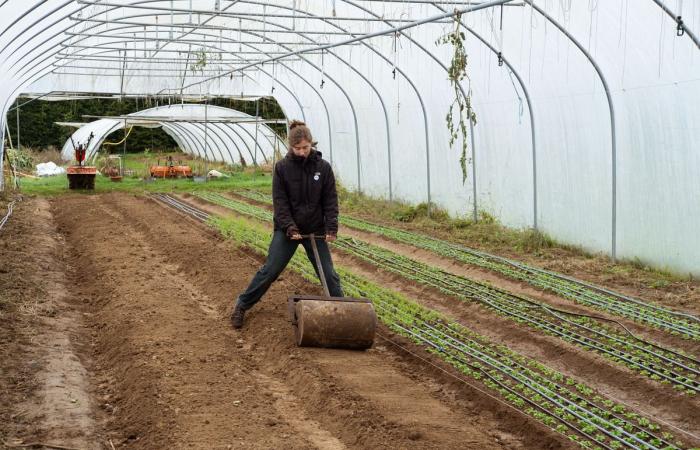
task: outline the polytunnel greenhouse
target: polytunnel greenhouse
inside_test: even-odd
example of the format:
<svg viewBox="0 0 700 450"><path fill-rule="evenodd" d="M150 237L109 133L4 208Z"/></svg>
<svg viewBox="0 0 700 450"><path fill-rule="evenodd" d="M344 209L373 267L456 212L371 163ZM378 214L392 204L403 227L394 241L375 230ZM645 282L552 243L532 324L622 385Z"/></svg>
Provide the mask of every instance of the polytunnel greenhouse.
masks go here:
<svg viewBox="0 0 700 450"><path fill-rule="evenodd" d="M652 449L700 447L700 354L700 126L700 0L0 0L0 130L0 334L0 391L0 441L9 448L547 448ZM344 349L310 351L306 346Z"/></svg>

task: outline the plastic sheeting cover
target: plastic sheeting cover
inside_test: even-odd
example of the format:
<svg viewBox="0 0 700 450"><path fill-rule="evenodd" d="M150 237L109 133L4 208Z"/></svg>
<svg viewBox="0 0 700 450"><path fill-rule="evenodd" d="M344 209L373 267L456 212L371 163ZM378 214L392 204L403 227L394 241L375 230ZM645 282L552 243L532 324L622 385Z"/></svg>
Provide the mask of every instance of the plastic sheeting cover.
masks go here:
<svg viewBox="0 0 700 450"><path fill-rule="evenodd" d="M460 142L450 149L444 117L455 96L446 76L452 53L450 48L435 41L454 26L449 20L431 23L364 41L259 64L281 54L345 40L436 15L456 6L431 2L347 0L329 2L269 0L258 2L222 2L214 12L215 1L192 0L193 14L187 2L121 0L107 4L50 0L42 2L8 1L0 6L1 99L6 113L20 92L110 92L115 94L228 95L274 96L289 118L302 118L310 124L322 150L346 186L376 195L414 202L431 201L458 215L470 216L474 204L513 227L537 227L559 240L610 254L615 236L617 257L635 258L680 272L700 274L700 198L700 152L700 51L696 40L700 27L700 1L630 0L559 2L527 1L462 15L470 70L461 87L472 92L477 121L466 184L458 164ZM166 130L192 152L202 151L202 131L193 125ZM584 51L597 63L607 83L615 114L615 129L611 128L610 106L600 78ZM246 149L231 150L233 158L251 158ZM212 153L227 156L226 145L219 141Z"/></svg>

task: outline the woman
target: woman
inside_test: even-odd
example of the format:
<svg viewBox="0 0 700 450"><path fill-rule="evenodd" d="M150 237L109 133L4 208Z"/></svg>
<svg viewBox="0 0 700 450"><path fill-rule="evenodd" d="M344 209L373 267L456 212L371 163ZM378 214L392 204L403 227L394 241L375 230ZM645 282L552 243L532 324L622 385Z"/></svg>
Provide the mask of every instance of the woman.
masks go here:
<svg viewBox="0 0 700 450"><path fill-rule="evenodd" d="M302 235L313 233L319 236L325 236L325 240L318 240L317 247L331 296L343 297L339 278L334 269L327 242L333 242L336 238L338 227L338 203L334 175L330 165L314 147L315 143L308 127L302 121L293 121L289 128L288 142L289 150L286 156L274 166L273 179L274 232L265 263L254 276L245 292L238 296L231 319L234 328L239 329L243 326L245 312L258 302L284 269L301 243L318 274L312 248L309 239L302 239Z"/></svg>

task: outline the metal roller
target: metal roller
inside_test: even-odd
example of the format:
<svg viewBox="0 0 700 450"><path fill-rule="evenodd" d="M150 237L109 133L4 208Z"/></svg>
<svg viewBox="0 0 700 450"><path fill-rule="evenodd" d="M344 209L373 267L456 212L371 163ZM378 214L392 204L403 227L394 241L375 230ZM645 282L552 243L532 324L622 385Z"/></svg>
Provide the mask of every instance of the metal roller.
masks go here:
<svg viewBox="0 0 700 450"><path fill-rule="evenodd" d="M373 344L377 322L376 312L370 300L345 297L334 297L330 296L315 242L314 234L302 237L311 239L312 246L325 296L297 295L288 297L288 308L295 331L295 341L298 346L357 349L369 349Z"/></svg>

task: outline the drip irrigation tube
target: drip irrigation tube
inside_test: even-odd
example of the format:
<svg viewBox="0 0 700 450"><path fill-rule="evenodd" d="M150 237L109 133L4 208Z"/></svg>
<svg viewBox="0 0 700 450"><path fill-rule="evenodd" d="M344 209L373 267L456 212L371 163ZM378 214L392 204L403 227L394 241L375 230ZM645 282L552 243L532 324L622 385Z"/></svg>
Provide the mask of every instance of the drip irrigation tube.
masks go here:
<svg viewBox="0 0 700 450"><path fill-rule="evenodd" d="M388 299L382 298L374 302L380 313L388 314L399 320L388 324L388 326L444 355L448 362L455 361L486 377L493 383L535 410L539 410L553 421L564 424L568 429L606 449L618 448L620 444L635 449L676 448L668 440L653 434L650 429L642 428L627 418L589 400L567 387L562 380L556 383L520 363L513 357L466 336L440 321L432 324L422 319L419 314L401 310ZM203 221L209 220L211 215L166 194L152 196L166 205ZM503 381L502 376L493 375L487 367L511 379L517 385ZM355 284L358 280L353 276L347 281L351 284ZM299 271L308 276L314 275L306 272L302 266ZM362 290L361 285L354 285L354 289ZM534 400L540 397L540 403Z"/></svg>
<svg viewBox="0 0 700 450"><path fill-rule="evenodd" d="M626 341L619 336L587 326L559 315L578 316L593 320L610 319L566 311L548 306L527 298L523 297L449 273L431 268L411 259L397 255L354 239L340 238L336 243L341 249L370 263L387 269L402 276L413 274L416 281L435 288L450 295L480 302L505 315L557 336L562 339L572 341L582 347L605 354L613 360L618 360L635 369L648 372L648 376L662 379L695 392L700 392L700 383L692 379L700 375L700 371L690 366L699 363L694 358L640 339L623 327L635 341ZM272 219L272 213L265 209L223 197L219 194L205 192L195 194L204 199L267 222ZM691 364L685 364L670 357L670 355L687 360ZM549 318L534 313L534 309L541 309ZM665 355L645 347L639 343L658 349ZM630 351L639 351L644 357L636 355Z"/></svg>

